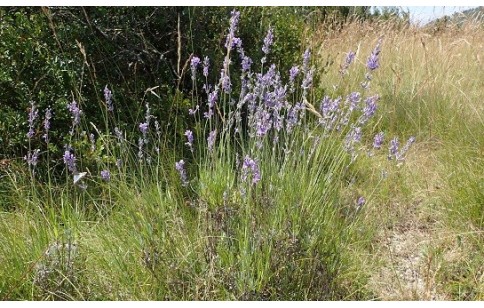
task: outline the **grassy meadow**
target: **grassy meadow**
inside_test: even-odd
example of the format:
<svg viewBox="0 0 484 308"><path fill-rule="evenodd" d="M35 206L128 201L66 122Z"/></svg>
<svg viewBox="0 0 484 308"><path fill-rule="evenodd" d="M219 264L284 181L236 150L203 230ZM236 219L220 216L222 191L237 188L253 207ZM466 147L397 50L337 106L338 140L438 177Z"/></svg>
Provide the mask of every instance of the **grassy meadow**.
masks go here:
<svg viewBox="0 0 484 308"><path fill-rule="evenodd" d="M174 111L191 120L191 126L183 128L184 139L169 138L161 120L151 114L158 96L152 90L141 99L145 112L134 127L119 128L111 110L111 90L106 87L100 109L105 123L92 123L83 118L83 105L73 102L67 106L73 123L66 128L64 156L50 157L46 110L38 110L33 102L25 118L34 132L26 138L42 140L42 148L30 148L27 157L0 164L0 300L484 300L484 88L484 28L478 23L420 28L390 21L372 22L354 21L331 31L323 25L301 37L301 60L289 71L279 71L270 56L273 42L285 39L270 30L260 40L263 59L250 59L237 37L238 15L234 12L227 23L225 59L220 79L210 80L204 69L212 69L203 55L192 55L187 71L194 86L190 103ZM241 72L231 81L229 72Z"/></svg>

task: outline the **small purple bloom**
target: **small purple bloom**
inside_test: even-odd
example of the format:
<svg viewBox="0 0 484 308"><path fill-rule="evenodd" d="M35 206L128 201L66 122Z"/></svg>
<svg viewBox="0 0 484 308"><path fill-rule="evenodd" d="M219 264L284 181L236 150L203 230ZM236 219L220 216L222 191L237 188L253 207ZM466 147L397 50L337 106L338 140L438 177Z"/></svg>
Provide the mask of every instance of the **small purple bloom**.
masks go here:
<svg viewBox="0 0 484 308"><path fill-rule="evenodd" d="M139 128L143 135L146 135L148 128L148 123L140 123L139 126Z"/></svg>
<svg viewBox="0 0 484 308"><path fill-rule="evenodd" d="M185 130L187 131L183 134L187 137L188 142L186 143L185 144L189 146L191 151L193 151L193 139L194 141L193 132L190 130Z"/></svg>
<svg viewBox="0 0 484 308"><path fill-rule="evenodd" d="M114 130L115 135L119 142L123 142L124 140L124 136L122 131L117 127L115 127Z"/></svg>
<svg viewBox="0 0 484 308"><path fill-rule="evenodd" d="M198 66L200 63L200 58L195 56L191 58L191 64L192 80L195 80L196 78L196 70Z"/></svg>
<svg viewBox="0 0 484 308"><path fill-rule="evenodd" d="M69 151L71 150L66 150L63 157L64 162L68 168L69 171L74 173L77 171L76 164L76 159L74 155Z"/></svg>
<svg viewBox="0 0 484 308"><path fill-rule="evenodd" d="M67 105L68 109L71 113L73 121L72 122L72 127L70 132L71 136L74 132L74 128L80 123L80 117L82 113L82 112L79 108L76 101L74 99L72 102Z"/></svg>
<svg viewBox="0 0 484 308"><path fill-rule="evenodd" d="M108 89L107 84L104 89L104 95L108 111L111 111L111 113L114 109L114 107L112 103L112 94L111 90Z"/></svg>
<svg viewBox="0 0 484 308"><path fill-rule="evenodd" d="M366 202L365 198L362 196L360 196L357 201L357 209L360 209Z"/></svg>
<svg viewBox="0 0 484 308"><path fill-rule="evenodd" d="M39 153L40 153L40 149L36 149L32 152L28 152L27 156L24 157L24 160L26 160L28 165L31 166L35 167L37 165Z"/></svg>
<svg viewBox="0 0 484 308"><path fill-rule="evenodd" d="M410 147L415 141L416 140L414 136L413 136L409 138L409 139L405 145L398 154L399 155L396 155L397 160L404 160L405 153L409 150Z"/></svg>
<svg viewBox="0 0 484 308"><path fill-rule="evenodd" d="M298 66L294 66L290 69L289 73L290 73L289 79L292 83L294 81L297 76L299 72L299 68Z"/></svg>
<svg viewBox="0 0 484 308"><path fill-rule="evenodd" d="M48 135L50 128L50 120L52 117L51 109L52 108L48 107L45 113L44 124L44 128L45 132L43 136L41 137L46 141L44 142L48 142L49 138L48 139Z"/></svg>
<svg viewBox="0 0 484 308"><path fill-rule="evenodd" d="M384 134L385 133L381 132L377 134L376 134L374 138L373 147L377 149L380 149L383 143L384 138Z"/></svg>
<svg viewBox="0 0 484 308"><path fill-rule="evenodd" d="M207 143L208 149L211 153L212 152L216 137L216 130L214 130L210 132L208 137L207 139Z"/></svg>
<svg viewBox="0 0 484 308"><path fill-rule="evenodd" d="M257 162L249 157L247 154L243 161L242 170L242 181L246 181L249 174L253 175L252 176L252 184L256 184L260 181L261 177L259 168Z"/></svg>
<svg viewBox="0 0 484 308"><path fill-rule="evenodd" d="M235 32L236 32L240 16L240 12L235 10L234 9L231 13L230 24L229 33L227 36L225 46L228 49L232 47L232 43L231 43L235 36Z"/></svg>
<svg viewBox="0 0 484 308"><path fill-rule="evenodd" d="M180 160L180 161L175 163L175 167L178 172L179 172L182 183L182 187L183 185L184 187L188 185L187 177L186 172L184 168L185 163L184 160Z"/></svg>
<svg viewBox="0 0 484 308"><path fill-rule="evenodd" d="M95 139L95 137L93 133L92 132L89 136L89 137L91 144L91 151L94 152L96 148Z"/></svg>
<svg viewBox="0 0 484 308"><path fill-rule="evenodd" d="M33 137L34 133L34 123L36 119L38 116L38 110L36 106L34 101L31 101L30 103L31 105L28 122L29 124L29 130L27 134L27 136L30 140Z"/></svg>
<svg viewBox="0 0 484 308"><path fill-rule="evenodd" d="M264 39L264 43L262 49L265 55L262 60L262 63L265 63L266 59L266 55L270 52L270 47L273 43L273 30L271 26L268 31L266 36Z"/></svg>
<svg viewBox="0 0 484 308"><path fill-rule="evenodd" d="M101 174L101 178L105 181L110 181L110 171L108 170L103 170L99 173Z"/></svg>
<svg viewBox="0 0 484 308"><path fill-rule="evenodd" d="M208 77L209 67L210 65L208 56L207 55L204 59L203 66L203 75L206 77Z"/></svg>
<svg viewBox="0 0 484 308"><path fill-rule="evenodd" d="M242 60L242 65L241 63L242 68L242 72L246 72L250 70L252 64L252 60L247 56L244 56Z"/></svg>
<svg viewBox="0 0 484 308"><path fill-rule="evenodd" d="M388 159L390 160L393 158L391 157L396 157L398 153L398 149L399 145L398 138L396 137L394 137L391 141L390 143Z"/></svg>
<svg viewBox="0 0 484 308"><path fill-rule="evenodd" d="M353 61L355 57L355 53L353 51L349 51L347 55L345 61L346 67L348 67Z"/></svg>
<svg viewBox="0 0 484 308"><path fill-rule="evenodd" d="M189 115L195 115L196 113L199 109L199 105L196 105L195 109L191 109L190 107L189 111Z"/></svg>
<svg viewBox="0 0 484 308"><path fill-rule="evenodd" d="M382 41L381 37L373 50L367 61L367 67L371 72L379 67L379 54L381 50L380 48Z"/></svg>

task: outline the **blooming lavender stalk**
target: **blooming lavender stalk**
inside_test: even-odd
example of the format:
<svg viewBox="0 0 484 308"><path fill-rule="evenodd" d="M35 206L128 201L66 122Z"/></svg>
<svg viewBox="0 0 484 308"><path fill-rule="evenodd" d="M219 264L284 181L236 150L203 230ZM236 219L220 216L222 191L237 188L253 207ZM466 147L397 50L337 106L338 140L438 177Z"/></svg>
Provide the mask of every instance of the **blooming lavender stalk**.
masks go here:
<svg viewBox="0 0 484 308"><path fill-rule="evenodd" d="M340 73L343 75L346 74L349 67L354 60L355 56L355 54L353 51L349 51L346 56L345 61L341 67Z"/></svg>
<svg viewBox="0 0 484 308"><path fill-rule="evenodd" d="M229 51L233 44L232 41L235 37L235 33L237 30L238 25L240 17L240 12L235 10L234 9L231 13L230 23L229 32L226 38L225 48L226 47Z"/></svg>
<svg viewBox="0 0 484 308"><path fill-rule="evenodd" d="M209 58L207 55L204 59L203 64L203 76L208 77L210 64L209 59Z"/></svg>
<svg viewBox="0 0 484 308"><path fill-rule="evenodd" d="M384 134L385 133L381 132L377 134L376 134L374 138L373 147L376 149L380 149L383 143L384 138Z"/></svg>
<svg viewBox="0 0 484 308"><path fill-rule="evenodd" d="M249 157L247 154L243 162L242 169L242 173L241 175L244 182L246 181L250 173L251 176L252 174L252 184L257 184L261 179L260 171L257 162Z"/></svg>
<svg viewBox="0 0 484 308"><path fill-rule="evenodd" d="M148 143L147 138L147 133L149 125L148 123L144 122L139 124L139 128L143 136L143 141L146 145L147 141Z"/></svg>
<svg viewBox="0 0 484 308"><path fill-rule="evenodd" d="M91 152L94 152L96 148L95 139L95 137L93 133L92 132L89 136L89 137L91 144Z"/></svg>
<svg viewBox="0 0 484 308"><path fill-rule="evenodd" d="M67 105L68 109L71 113L72 117L72 125L71 129L70 134L73 135L75 127L80 124L80 117L82 113L82 110L80 110L75 100L72 101L72 102Z"/></svg>
<svg viewBox="0 0 484 308"><path fill-rule="evenodd" d="M398 149L399 145L398 138L396 137L394 137L391 141L390 143L388 159L390 160L394 157L396 157L398 153Z"/></svg>
<svg viewBox="0 0 484 308"><path fill-rule="evenodd" d="M261 62L263 65L266 61L266 56L269 54L271 45L273 44L273 29L274 28L270 27L265 38L264 39L264 43L262 49L264 56L261 60Z"/></svg>
<svg viewBox="0 0 484 308"><path fill-rule="evenodd" d="M112 101L112 94L111 90L108 89L107 84L104 89L104 95L106 104L108 111L112 112L114 109L114 107Z"/></svg>
<svg viewBox="0 0 484 308"><path fill-rule="evenodd" d="M189 142L185 143L185 144L189 146L190 149L193 153L193 139L194 141L193 132L190 130L185 130L187 131L183 134L187 137L187 141Z"/></svg>
<svg viewBox="0 0 484 308"><path fill-rule="evenodd" d="M44 121L43 123L44 125L44 134L42 137L45 141L47 143L49 142L49 138L48 135L50 128L50 121L52 117L51 109L50 107L46 109Z"/></svg>
<svg viewBox="0 0 484 308"><path fill-rule="evenodd" d="M179 172L182 183L182 186L186 187L188 184L186 172L184 168L185 163L184 160L180 160L180 161L175 163L175 167L178 172Z"/></svg>
<svg viewBox="0 0 484 308"><path fill-rule="evenodd" d="M396 156L397 160L402 161L405 159L405 155L407 151L408 151L410 147L415 141L416 140L414 136L410 137L408 141L407 141L405 145Z"/></svg>
<svg viewBox="0 0 484 308"><path fill-rule="evenodd" d="M382 40L380 37L377 44L371 53L367 61L367 67L371 72L379 67L379 56L381 49L380 49L382 41Z"/></svg>
<svg viewBox="0 0 484 308"><path fill-rule="evenodd" d="M208 137L207 140L207 145L209 152L212 152L216 137L216 130L214 130L210 132Z"/></svg>
<svg viewBox="0 0 484 308"><path fill-rule="evenodd" d="M108 170L103 170L99 173L101 174L101 178L105 181L107 182L110 181L110 171Z"/></svg>
<svg viewBox="0 0 484 308"><path fill-rule="evenodd" d="M356 205L358 210L366 203L366 199L362 196L360 196L357 201L357 205Z"/></svg>
<svg viewBox="0 0 484 308"><path fill-rule="evenodd" d="M27 155L23 159L28 162L26 163L30 166L34 167L37 165L39 153L40 153L40 149L36 149L32 152L29 151Z"/></svg>
<svg viewBox="0 0 484 308"><path fill-rule="evenodd" d="M73 173L77 172L76 163L76 157L69 151L71 150L66 150L63 157L64 162L66 165L69 171Z"/></svg>
<svg viewBox="0 0 484 308"><path fill-rule="evenodd" d="M28 122L29 124L29 130L27 134L27 136L30 140L33 137L34 133L34 123L38 116L38 110L36 106L34 101L31 101L30 103L31 105Z"/></svg>
<svg viewBox="0 0 484 308"><path fill-rule="evenodd" d="M191 58L191 64L192 80L194 81L196 78L196 70L198 66L200 63L200 58L195 56Z"/></svg>

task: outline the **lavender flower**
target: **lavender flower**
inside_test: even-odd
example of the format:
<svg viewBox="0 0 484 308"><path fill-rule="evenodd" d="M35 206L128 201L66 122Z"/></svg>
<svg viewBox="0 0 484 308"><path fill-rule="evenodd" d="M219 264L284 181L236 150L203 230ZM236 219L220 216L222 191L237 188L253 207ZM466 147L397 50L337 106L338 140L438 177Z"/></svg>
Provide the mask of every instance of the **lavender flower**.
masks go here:
<svg viewBox="0 0 484 308"><path fill-rule="evenodd" d="M383 143L384 138L384 134L385 133L381 132L377 134L376 134L374 138L373 147L377 149L380 149Z"/></svg>
<svg viewBox="0 0 484 308"><path fill-rule="evenodd" d="M63 157L64 162L66 165L69 171L73 173L77 172L76 163L76 159L74 155L69 151L71 150L66 150Z"/></svg>
<svg viewBox="0 0 484 308"><path fill-rule="evenodd" d="M108 111L111 111L111 113L114 109L114 107L112 103L112 94L111 90L108 89L107 84L104 89L104 95Z"/></svg>
<svg viewBox="0 0 484 308"><path fill-rule="evenodd" d="M193 134L191 130L185 130L187 131L183 134L187 137L188 142L186 143L185 144L189 146L190 149L193 153L193 141L194 139Z"/></svg>
<svg viewBox="0 0 484 308"><path fill-rule="evenodd" d="M355 57L355 53L353 51L349 51L346 56L345 61L341 67L340 73L343 75L343 74L347 73L347 70L349 66L350 66L353 61Z"/></svg>
<svg viewBox="0 0 484 308"><path fill-rule="evenodd" d="M359 209L366 203L366 199L362 196L360 196L357 201L357 209Z"/></svg>
<svg viewBox="0 0 484 308"><path fill-rule="evenodd" d="M253 62L252 61L248 56L244 56L242 59L242 63L241 64L243 73L249 71Z"/></svg>
<svg viewBox="0 0 484 308"><path fill-rule="evenodd" d="M235 10L234 9L231 13L230 24L229 32L226 39L225 47L226 47L229 51L232 46L232 40L234 39L240 17L240 12Z"/></svg>
<svg viewBox="0 0 484 308"><path fill-rule="evenodd" d="M203 76L208 77L210 62L209 64L209 59L207 55L204 59L203 66Z"/></svg>
<svg viewBox="0 0 484 308"><path fill-rule="evenodd" d="M29 151L28 153L24 158L24 160L26 160L28 165L31 166L35 167L37 165L39 153L40 153L40 149L36 149L32 152Z"/></svg>
<svg viewBox="0 0 484 308"><path fill-rule="evenodd" d="M265 38L264 39L264 43L262 49L263 53L264 51L264 56L261 60L261 62L263 65L266 61L266 57L270 51L270 47L273 43L273 31L272 27L270 27Z"/></svg>
<svg viewBox="0 0 484 308"><path fill-rule="evenodd" d="M293 82L298 74L299 72L299 67L297 66L293 66L290 70L289 72L290 74L289 78L290 82Z"/></svg>
<svg viewBox="0 0 484 308"><path fill-rule="evenodd" d="M391 157L396 157L398 153L398 149L399 145L398 138L396 137L394 137L391 141L390 143L388 159L390 160L393 158Z"/></svg>
<svg viewBox="0 0 484 308"><path fill-rule="evenodd" d="M367 61L367 67L371 72L379 67L379 54L381 50L380 48L382 41L381 37L370 55Z"/></svg>
<svg viewBox="0 0 484 308"><path fill-rule="evenodd" d="M243 161L242 170L242 180L245 182L250 173L252 176L252 184L256 184L260 181L261 177L259 168L257 162L249 157L247 154Z"/></svg>
<svg viewBox="0 0 484 308"><path fill-rule="evenodd" d="M180 160L180 161L175 163L175 167L178 172L179 172L182 183L182 187L183 185L184 187L188 185L187 177L186 172L184 168L185 163L184 160Z"/></svg>
<svg viewBox="0 0 484 308"><path fill-rule="evenodd" d="M139 126L140 131L141 131L144 136L147 134L148 127L148 123L140 123Z"/></svg>
<svg viewBox="0 0 484 308"><path fill-rule="evenodd" d="M309 69L309 65L311 53L309 49L309 48L304 52L303 57L303 71L306 73Z"/></svg>
<svg viewBox="0 0 484 308"><path fill-rule="evenodd" d="M195 80L196 78L196 70L198 66L200 63L200 58L195 56L191 58L191 64L192 80Z"/></svg>
<svg viewBox="0 0 484 308"><path fill-rule="evenodd" d="M361 94L358 92L352 92L348 97L348 101L350 102L350 106L349 108L351 111L357 108L358 105L361 100Z"/></svg>
<svg viewBox="0 0 484 308"><path fill-rule="evenodd" d="M397 160L402 161L404 160L405 153L409 150L410 147L415 141L416 140L414 136L413 136L409 138L409 139L405 145L398 154L399 155L396 155Z"/></svg>
<svg viewBox="0 0 484 308"><path fill-rule="evenodd" d="M105 181L110 181L110 171L108 170L103 170L99 173L101 174L101 178Z"/></svg>
<svg viewBox="0 0 484 308"><path fill-rule="evenodd" d="M82 113L82 110L80 110L75 100L74 100L69 104L67 106L69 111L71 112L73 121L72 122L72 127L70 132L71 136L74 132L75 127L80 123L80 117Z"/></svg>
<svg viewBox="0 0 484 308"><path fill-rule="evenodd" d="M95 139L95 137L93 133L92 132L89 136L89 137L91 144L91 151L94 152L96 148Z"/></svg>
<svg viewBox="0 0 484 308"><path fill-rule="evenodd" d="M48 107L45 113L44 124L44 130L45 132L43 136L42 137L45 141L47 144L49 140L48 135L50 128L50 120L52 117L51 109L52 108Z"/></svg>
<svg viewBox="0 0 484 308"><path fill-rule="evenodd" d="M365 101L366 104L363 110L363 114L361 120L360 118L360 123L366 123L374 114L376 112L377 106L376 102L379 100L379 96L377 95L373 95L375 96L368 97Z"/></svg>
<svg viewBox="0 0 484 308"><path fill-rule="evenodd" d="M31 101L30 103L31 105L28 122L29 124L29 130L27 134L27 136L30 140L33 137L34 133L34 123L36 119L38 116L38 110L36 106L34 101Z"/></svg>
<svg viewBox="0 0 484 308"><path fill-rule="evenodd" d="M208 137L207 139L207 143L208 149L211 153L212 152L216 137L216 130L214 130L210 132Z"/></svg>
<svg viewBox="0 0 484 308"><path fill-rule="evenodd" d="M115 135L118 140L118 141L122 143L124 140L124 136L122 131L117 127L115 127L114 130Z"/></svg>
<svg viewBox="0 0 484 308"><path fill-rule="evenodd" d="M189 115L193 115L194 116L197 112L199 109L199 105L197 105L196 104L195 109L191 109L190 107L189 111Z"/></svg>

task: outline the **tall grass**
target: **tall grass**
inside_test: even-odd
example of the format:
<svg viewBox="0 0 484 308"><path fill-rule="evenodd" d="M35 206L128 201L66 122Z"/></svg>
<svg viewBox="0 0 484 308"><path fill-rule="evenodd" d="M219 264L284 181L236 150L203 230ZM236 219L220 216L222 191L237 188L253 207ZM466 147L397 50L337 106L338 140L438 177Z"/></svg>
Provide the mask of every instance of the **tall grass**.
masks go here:
<svg viewBox="0 0 484 308"><path fill-rule="evenodd" d="M401 172L385 193L379 194L374 202L387 214L388 220L383 220L383 225L405 219L422 219L421 223L433 229L434 238L429 246L436 253L440 252L440 265L435 269L439 284L445 285L438 290L448 298L465 299L482 299L482 267L479 255L482 244L482 197L483 187L484 111L482 103L484 74L481 68L483 56L483 29L481 23L471 21L438 27L417 28L388 21L373 23L352 23L344 25L340 33L326 33L323 28L309 39L319 50L320 67L326 65L328 56L335 63L328 68L327 77L320 81L320 87L331 90L337 77L335 66L342 62L343 55L331 56L342 50L354 50L359 55L365 55L374 47L371 39L377 33L383 37L381 60L381 69L373 75L372 86L382 97L379 107L381 116L374 131L384 130L393 135L402 137L414 133L419 141L409 154L406 169ZM359 80L354 78L349 84L356 86ZM419 213L417 217L412 216L415 211Z"/></svg>

